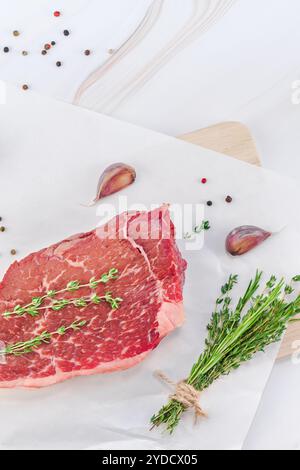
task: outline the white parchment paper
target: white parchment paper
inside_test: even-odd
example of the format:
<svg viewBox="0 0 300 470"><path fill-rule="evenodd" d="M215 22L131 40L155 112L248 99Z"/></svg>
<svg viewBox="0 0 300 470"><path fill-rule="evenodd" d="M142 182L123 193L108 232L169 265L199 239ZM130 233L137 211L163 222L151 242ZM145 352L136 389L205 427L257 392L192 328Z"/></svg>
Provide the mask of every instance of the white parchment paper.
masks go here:
<svg viewBox="0 0 300 470"><path fill-rule="evenodd" d="M176 381L184 378L201 351L206 334L205 328L220 288L230 273L239 273L241 283L236 292L237 297L258 268L264 270L266 277L272 273L289 277L299 273L300 223L296 205L299 200L299 189L294 181L283 179L278 175L150 131L127 124L31 93L22 93L9 87L7 103L0 106L0 186L1 216L7 229L0 237L0 273L2 277L12 260L9 251L16 247L19 258L72 234L94 228L99 221L95 208L83 207L94 195L98 178L106 165L116 161L123 161L133 165L137 172L137 180L125 193L130 203L201 203L211 198L214 207L206 208L205 215L213 228L206 234L204 249L195 252L186 250L184 242L179 242L188 266L184 293L186 316L186 324L167 338L137 367L123 372L75 379L49 388L34 391L18 390L0 390L0 448L69 449L240 449L257 409L260 398L276 357L278 346L274 346L229 376L221 379L201 395L201 403L209 417L193 427L193 416L187 413L173 437L162 435L159 430L149 432L149 419L167 399L169 390L152 376L155 369L161 369ZM235 260L225 253L224 240L230 229L243 224L254 224L278 233L257 249ZM235 199L230 206L223 201L228 193ZM118 208L118 194L108 200ZM208 177L207 185L198 184L202 176Z"/></svg>

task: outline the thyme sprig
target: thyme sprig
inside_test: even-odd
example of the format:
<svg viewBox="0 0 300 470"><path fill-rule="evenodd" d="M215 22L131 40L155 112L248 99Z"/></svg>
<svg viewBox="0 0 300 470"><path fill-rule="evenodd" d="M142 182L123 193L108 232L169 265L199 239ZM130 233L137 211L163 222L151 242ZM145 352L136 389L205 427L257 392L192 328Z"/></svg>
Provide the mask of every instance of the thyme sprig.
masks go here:
<svg viewBox="0 0 300 470"><path fill-rule="evenodd" d="M12 311L7 311L1 314L7 318L13 316L21 317L25 315L29 315L35 317L39 315L41 311L49 308L55 311L60 310L68 305L72 304L77 307L84 307L91 303L100 303L101 301L105 301L110 304L113 309L117 308L122 299L118 297L113 299L111 292L108 292L102 297L95 295L88 297L84 297L76 299L65 299L61 298L55 299L59 295L68 292L75 292L82 288L89 288L94 291L101 284L107 284L110 280L114 280L118 278L118 270L115 268L111 268L108 273L103 273L99 279L92 277L88 283L81 284L79 281L75 280L69 282L65 288L58 290L49 290L46 294L37 297L33 297L30 303L24 306L16 305ZM50 300L52 302L45 304L45 302Z"/></svg>
<svg viewBox="0 0 300 470"><path fill-rule="evenodd" d="M19 356L33 352L34 350L38 348L43 344L49 344L53 336L57 335L62 336L66 334L70 330L75 331L79 330L87 324L87 321L83 320L76 320L71 324L67 326L62 325L59 328L52 332L44 331L39 335L28 340L23 342L19 342L6 346L1 352L0 350L1 355L10 355Z"/></svg>
<svg viewBox="0 0 300 470"><path fill-rule="evenodd" d="M201 224L197 225L193 228L192 233L190 233L188 232L184 234L184 239L191 239L193 234L196 235L196 234L200 234L201 232L210 230L210 224L208 220L203 220Z"/></svg>
<svg viewBox="0 0 300 470"><path fill-rule="evenodd" d="M79 298L69 299L60 298L55 300L49 304L37 307L32 307L29 309L25 309L21 308L13 312L14 315L21 316L28 314L33 317L39 316L42 310L50 309L53 311L59 311L68 306L72 305L78 308L83 308L93 304L99 305L101 302L105 302L109 304L113 310L118 309L120 304L124 300L119 297L114 298L111 292L106 292L104 296L99 296L95 294L88 296L84 296ZM7 316L11 316L13 314L11 312L7 312ZM6 316L6 313L3 314Z"/></svg>
<svg viewBox="0 0 300 470"><path fill-rule="evenodd" d="M255 278L251 280L244 294L239 300L235 308L231 308L232 300L229 294L238 280L237 275L230 275L228 282L221 288L221 296L217 299L215 310L207 327L208 333L205 343L205 349L192 368L186 382L200 392L207 388L222 375L227 375L235 369L239 368L241 364L249 360L259 351L264 351L267 346L280 340L288 325L300 311L300 293L292 300L287 298L295 292L294 283L300 282L300 276L295 276L290 284L286 284L284 279L278 280L273 276L268 280L262 293L258 293L262 278L262 272L257 272ZM152 427L164 424L168 432L172 433L178 424L182 414L187 409L179 402L173 399L151 418Z"/></svg>

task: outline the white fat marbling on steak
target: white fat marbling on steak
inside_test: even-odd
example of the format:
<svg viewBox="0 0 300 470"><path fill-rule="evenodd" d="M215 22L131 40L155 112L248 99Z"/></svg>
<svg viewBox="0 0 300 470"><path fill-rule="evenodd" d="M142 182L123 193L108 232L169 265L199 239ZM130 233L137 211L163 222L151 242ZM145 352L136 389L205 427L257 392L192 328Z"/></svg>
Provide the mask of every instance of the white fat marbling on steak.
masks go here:
<svg viewBox="0 0 300 470"><path fill-rule="evenodd" d="M45 330L52 331L63 325L67 326L77 319L86 319L87 325L79 331L53 337L50 343L41 345L37 350L23 357L7 356L7 364L0 366L0 386L33 388L49 385L80 375L87 375L125 369L139 363L153 349L158 345L162 338L183 322L182 289L186 264L182 259L174 240L174 228L170 220L167 205L150 213L122 214L116 219L119 225L116 239L100 238L98 229L85 234L77 235L15 263L9 269L0 285L0 312L11 309L18 303L24 305L34 296L42 295L46 289L61 290L71 280L79 280L86 284L92 276L98 277L113 267L119 268L120 277L106 285L99 285L96 292L102 296L107 289L124 299L118 310L111 310L107 304L93 305L80 309L71 305L58 312L47 309L37 318L28 317L8 318L0 317L0 339L8 344L29 339ZM161 238L154 240L147 237L145 222L151 215L161 230ZM88 287L72 293L65 293L64 297L79 297L91 293ZM140 223L144 230L137 235L136 228ZM167 227L170 233L168 238L163 236Z"/></svg>

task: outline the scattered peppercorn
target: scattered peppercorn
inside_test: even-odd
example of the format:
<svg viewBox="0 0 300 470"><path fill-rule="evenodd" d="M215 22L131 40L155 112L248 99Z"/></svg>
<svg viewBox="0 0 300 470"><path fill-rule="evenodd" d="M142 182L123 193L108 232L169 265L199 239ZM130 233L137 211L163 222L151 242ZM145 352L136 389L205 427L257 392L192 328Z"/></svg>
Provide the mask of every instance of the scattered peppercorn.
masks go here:
<svg viewBox="0 0 300 470"><path fill-rule="evenodd" d="M28 55L28 51L23 50L22 53L23 56L27 56Z"/></svg>
<svg viewBox="0 0 300 470"><path fill-rule="evenodd" d="M3 226L1 226L0 229L1 232L4 232L5 231L5 227Z"/></svg>
<svg viewBox="0 0 300 470"><path fill-rule="evenodd" d="M207 182L207 178L202 178L201 181L202 184L206 184Z"/></svg>
<svg viewBox="0 0 300 470"><path fill-rule="evenodd" d="M207 206L209 206L209 207L213 205L213 202L211 201L207 201Z"/></svg>
<svg viewBox="0 0 300 470"><path fill-rule="evenodd" d="M42 55L46 55L47 53L47 51L46 50L42 50L41 53Z"/></svg>
<svg viewBox="0 0 300 470"><path fill-rule="evenodd" d="M87 57L88 56L92 53L91 52L88 48L87 51L86 49L84 53Z"/></svg>
<svg viewBox="0 0 300 470"><path fill-rule="evenodd" d="M14 30L16 31L13 31L13 35L16 37L20 35L20 32L18 30Z"/></svg>
<svg viewBox="0 0 300 470"><path fill-rule="evenodd" d="M26 84L25 83L22 87L22 89L26 91L27 90L29 89L29 86Z"/></svg>
<svg viewBox="0 0 300 470"><path fill-rule="evenodd" d="M62 65L61 61L57 61L56 64L57 67L61 67Z"/></svg>
<svg viewBox="0 0 300 470"><path fill-rule="evenodd" d="M227 203L231 203L233 200L233 198L232 197L228 195L225 200Z"/></svg>
<svg viewBox="0 0 300 470"><path fill-rule="evenodd" d="M55 17L60 17L61 16L61 12L59 11L54 11L54 13L53 13Z"/></svg>
<svg viewBox="0 0 300 470"><path fill-rule="evenodd" d="M44 49L47 50L49 50L51 47L51 45L47 43L47 44L44 45Z"/></svg>
<svg viewBox="0 0 300 470"><path fill-rule="evenodd" d="M17 254L15 253L17 253L15 249L12 249L10 253L12 254L10 255L14 255L13 256Z"/></svg>
<svg viewBox="0 0 300 470"><path fill-rule="evenodd" d="M56 42L55 41L51 41L51 45L54 46L56 45Z"/></svg>
<svg viewBox="0 0 300 470"><path fill-rule="evenodd" d="M3 50L6 54L7 53L9 52L9 47L4 47Z"/></svg>
<svg viewBox="0 0 300 470"><path fill-rule="evenodd" d="M63 33L65 36L69 36L70 35L70 31L68 30L64 30Z"/></svg>

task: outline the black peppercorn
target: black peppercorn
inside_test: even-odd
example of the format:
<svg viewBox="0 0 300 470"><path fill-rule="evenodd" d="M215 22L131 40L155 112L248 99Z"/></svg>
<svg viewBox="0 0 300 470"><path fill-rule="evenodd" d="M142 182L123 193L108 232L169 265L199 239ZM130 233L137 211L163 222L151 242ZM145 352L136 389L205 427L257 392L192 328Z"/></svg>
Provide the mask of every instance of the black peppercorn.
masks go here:
<svg viewBox="0 0 300 470"><path fill-rule="evenodd" d="M233 200L234 199L230 196L227 196L225 200L227 203L231 203Z"/></svg>
<svg viewBox="0 0 300 470"><path fill-rule="evenodd" d="M13 256L17 254L15 253L17 253L15 249L12 249L10 253L12 254L10 255L14 255Z"/></svg>
<svg viewBox="0 0 300 470"><path fill-rule="evenodd" d="M69 36L70 34L69 30L64 30L63 33L65 36Z"/></svg>
<svg viewBox="0 0 300 470"><path fill-rule="evenodd" d="M209 207L213 205L213 202L211 201L207 201L207 206L209 206Z"/></svg>
<svg viewBox="0 0 300 470"><path fill-rule="evenodd" d="M6 53L10 52L9 51L9 47L4 47L3 51Z"/></svg>
<svg viewBox="0 0 300 470"><path fill-rule="evenodd" d="M86 49L84 53L87 57L88 56L91 54L91 51L87 49L87 51Z"/></svg>
<svg viewBox="0 0 300 470"><path fill-rule="evenodd" d="M51 41L51 45L54 46L56 45L56 42L55 41Z"/></svg>
<svg viewBox="0 0 300 470"><path fill-rule="evenodd" d="M0 229L1 232L4 232L5 231L5 227L3 226L1 226Z"/></svg>
<svg viewBox="0 0 300 470"><path fill-rule="evenodd" d="M26 84L25 83L22 87L23 90L25 91L29 89L29 86Z"/></svg>
<svg viewBox="0 0 300 470"><path fill-rule="evenodd" d="M42 50L41 53L42 55L46 55L47 53L47 51L46 50Z"/></svg>
<svg viewBox="0 0 300 470"><path fill-rule="evenodd" d="M62 65L61 61L57 61L56 64L57 67L61 67Z"/></svg>

